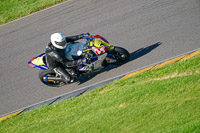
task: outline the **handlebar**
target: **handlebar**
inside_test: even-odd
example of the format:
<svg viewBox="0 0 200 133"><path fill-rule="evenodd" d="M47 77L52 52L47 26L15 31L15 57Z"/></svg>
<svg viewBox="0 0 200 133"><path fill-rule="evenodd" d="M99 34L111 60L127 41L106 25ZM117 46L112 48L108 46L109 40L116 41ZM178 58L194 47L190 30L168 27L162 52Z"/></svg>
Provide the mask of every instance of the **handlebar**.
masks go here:
<svg viewBox="0 0 200 133"><path fill-rule="evenodd" d="M94 38L92 36L88 35L84 35L83 34L82 39L86 39L87 40L86 42L87 46Z"/></svg>

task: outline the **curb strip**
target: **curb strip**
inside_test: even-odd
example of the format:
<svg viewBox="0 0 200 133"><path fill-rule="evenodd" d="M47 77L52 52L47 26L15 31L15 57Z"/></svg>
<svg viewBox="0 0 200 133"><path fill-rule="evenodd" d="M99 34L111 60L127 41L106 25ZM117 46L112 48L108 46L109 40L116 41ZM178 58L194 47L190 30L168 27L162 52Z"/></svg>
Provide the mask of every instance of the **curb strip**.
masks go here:
<svg viewBox="0 0 200 133"><path fill-rule="evenodd" d="M185 60L197 55L200 54L200 50L197 50L197 51L190 53L184 54L186 55L179 56L163 62L156 64L140 70L138 71L136 71L132 73L128 74L121 79L125 79L137 74L141 73L145 71L147 71L153 69L161 68L168 64L171 64L181 60Z"/></svg>

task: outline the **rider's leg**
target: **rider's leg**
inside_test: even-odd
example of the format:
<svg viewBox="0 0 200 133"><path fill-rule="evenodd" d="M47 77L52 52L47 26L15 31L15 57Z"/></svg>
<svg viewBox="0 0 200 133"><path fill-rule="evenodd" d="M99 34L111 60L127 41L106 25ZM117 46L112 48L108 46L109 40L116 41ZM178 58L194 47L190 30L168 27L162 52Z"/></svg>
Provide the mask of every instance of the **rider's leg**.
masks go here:
<svg viewBox="0 0 200 133"><path fill-rule="evenodd" d="M61 67L57 67L53 69L56 73L60 75L63 81L67 84L70 82L71 82L71 80L70 76L66 70L65 72L65 69Z"/></svg>

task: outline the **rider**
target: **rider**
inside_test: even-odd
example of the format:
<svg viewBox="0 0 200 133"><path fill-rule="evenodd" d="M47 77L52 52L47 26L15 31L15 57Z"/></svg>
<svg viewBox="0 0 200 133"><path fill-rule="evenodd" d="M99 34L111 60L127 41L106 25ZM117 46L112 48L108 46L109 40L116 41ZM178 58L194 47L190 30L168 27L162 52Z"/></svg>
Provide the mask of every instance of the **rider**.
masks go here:
<svg viewBox="0 0 200 133"><path fill-rule="evenodd" d="M73 79L70 76L67 71L66 71L64 66L71 67L77 66L82 64L84 63L88 64L87 63L86 59L81 59L70 61L65 59L64 56L64 52L67 45L77 40L82 39L83 39L84 36L90 36L90 34L89 33L72 36L66 37L61 33L55 33L51 35L51 41L47 46L45 51L46 55L46 59L48 67L58 74L61 75L62 80L67 84L67 83L72 82Z"/></svg>

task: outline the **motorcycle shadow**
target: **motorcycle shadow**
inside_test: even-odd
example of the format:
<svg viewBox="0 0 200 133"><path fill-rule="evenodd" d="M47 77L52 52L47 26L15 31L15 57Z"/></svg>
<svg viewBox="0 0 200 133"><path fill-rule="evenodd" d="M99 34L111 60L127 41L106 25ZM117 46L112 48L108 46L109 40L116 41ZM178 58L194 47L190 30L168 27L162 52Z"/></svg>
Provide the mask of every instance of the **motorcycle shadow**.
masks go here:
<svg viewBox="0 0 200 133"><path fill-rule="evenodd" d="M163 43L160 42L158 42L156 43L146 47L141 48L131 53L130 54L130 58L129 62L130 62L139 58L149 53L153 50L155 49ZM109 65L109 66L97 72L83 76L77 79L77 81L79 85L84 83L90 80L96 76L97 75L101 73L109 71L113 69L115 69L121 66L121 65ZM125 64L121 64L123 65Z"/></svg>

